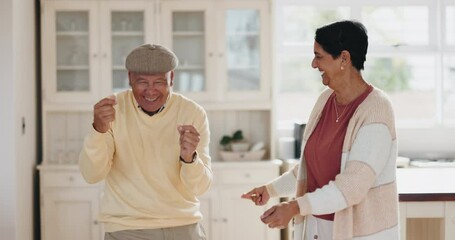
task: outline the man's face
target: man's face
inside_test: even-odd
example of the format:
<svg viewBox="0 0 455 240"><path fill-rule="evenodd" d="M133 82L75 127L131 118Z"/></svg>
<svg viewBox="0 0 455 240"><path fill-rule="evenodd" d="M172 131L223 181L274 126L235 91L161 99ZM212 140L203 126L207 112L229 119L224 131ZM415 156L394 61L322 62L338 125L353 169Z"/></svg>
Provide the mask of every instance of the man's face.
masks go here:
<svg viewBox="0 0 455 240"><path fill-rule="evenodd" d="M128 72L130 84L132 88L133 94L140 107L148 112L152 112L156 111L165 104L168 97L171 91L171 87L173 86L173 82L174 72L170 70L170 72L151 75L145 75Z"/></svg>

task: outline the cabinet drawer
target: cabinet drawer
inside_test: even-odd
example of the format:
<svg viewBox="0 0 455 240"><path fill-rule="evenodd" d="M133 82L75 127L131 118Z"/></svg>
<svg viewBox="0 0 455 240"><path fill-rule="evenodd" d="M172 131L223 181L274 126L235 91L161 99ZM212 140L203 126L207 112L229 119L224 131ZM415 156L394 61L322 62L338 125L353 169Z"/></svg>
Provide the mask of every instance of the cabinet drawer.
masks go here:
<svg viewBox="0 0 455 240"><path fill-rule="evenodd" d="M214 177L218 184L234 184L255 183L265 183L271 180L276 177L276 173L274 171L262 169L230 169L228 170L223 170L215 173Z"/></svg>
<svg viewBox="0 0 455 240"><path fill-rule="evenodd" d="M42 173L41 174L41 183L43 187L61 187L82 186L91 186L87 183L86 183L82 176L79 172L44 172Z"/></svg>

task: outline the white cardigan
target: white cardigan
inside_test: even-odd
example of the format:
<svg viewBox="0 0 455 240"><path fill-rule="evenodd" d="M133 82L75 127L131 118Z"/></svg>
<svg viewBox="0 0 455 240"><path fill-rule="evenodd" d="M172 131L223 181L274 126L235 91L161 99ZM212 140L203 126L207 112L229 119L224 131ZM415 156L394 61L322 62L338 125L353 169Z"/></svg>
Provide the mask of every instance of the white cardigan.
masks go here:
<svg viewBox="0 0 455 240"><path fill-rule="evenodd" d="M304 232L303 217L310 214L317 215L335 213L333 232L333 239L392 240L399 239L398 212L398 197L396 185L396 166L397 146L396 133L392 105L388 98L381 90L375 88L359 106L350 120L344 141L341 162L341 171L333 181L311 193L306 193L306 166L303 154L307 140L316 127L325 104L333 90L327 89L323 92L316 103L304 132L301 157L300 163L293 169L266 185L271 196L285 196L295 191L300 210L300 216L296 218L294 240L303 240Z"/></svg>

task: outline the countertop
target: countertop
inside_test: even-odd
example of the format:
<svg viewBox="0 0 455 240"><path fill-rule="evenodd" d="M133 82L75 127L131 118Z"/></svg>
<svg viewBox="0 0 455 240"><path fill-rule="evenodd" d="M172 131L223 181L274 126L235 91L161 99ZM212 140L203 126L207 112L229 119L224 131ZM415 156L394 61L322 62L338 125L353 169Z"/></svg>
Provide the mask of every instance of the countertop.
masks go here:
<svg viewBox="0 0 455 240"><path fill-rule="evenodd" d="M400 201L455 201L455 168L399 168L397 171L397 185Z"/></svg>
<svg viewBox="0 0 455 240"><path fill-rule="evenodd" d="M397 185L400 201L455 201L455 168L425 168L412 167L408 168L397 168ZM73 171L78 170L78 165L60 166L45 166L41 165L37 167L41 171L45 170L56 171ZM287 168L297 163L297 161L293 160L282 161L278 160L271 161L261 161L266 165L271 164L284 165L288 165ZM219 165L229 165L234 163L224 163L213 162L212 165L215 169ZM244 164L248 164L246 161Z"/></svg>

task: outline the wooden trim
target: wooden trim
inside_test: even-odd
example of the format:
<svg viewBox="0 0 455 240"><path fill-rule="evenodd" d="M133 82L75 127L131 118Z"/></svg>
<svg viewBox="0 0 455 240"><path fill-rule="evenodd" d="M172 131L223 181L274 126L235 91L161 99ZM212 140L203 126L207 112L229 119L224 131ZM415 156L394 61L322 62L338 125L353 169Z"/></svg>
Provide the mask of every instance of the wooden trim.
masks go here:
<svg viewBox="0 0 455 240"><path fill-rule="evenodd" d="M399 196L399 202L418 201L455 201L455 193L416 193L406 194L400 193Z"/></svg>

